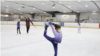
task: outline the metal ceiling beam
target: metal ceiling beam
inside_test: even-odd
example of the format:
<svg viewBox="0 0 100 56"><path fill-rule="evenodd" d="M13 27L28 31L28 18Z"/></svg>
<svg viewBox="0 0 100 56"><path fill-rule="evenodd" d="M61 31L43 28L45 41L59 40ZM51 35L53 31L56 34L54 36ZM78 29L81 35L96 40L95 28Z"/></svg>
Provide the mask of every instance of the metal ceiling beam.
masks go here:
<svg viewBox="0 0 100 56"><path fill-rule="evenodd" d="M8 2L18 4L30 7L35 8L43 12L47 12L34 6L24 4L16 3L18 2L6 1Z"/></svg>
<svg viewBox="0 0 100 56"><path fill-rule="evenodd" d="M94 2L94 1L92 1L99 10L100 12L100 9L98 5L96 5L98 4Z"/></svg>
<svg viewBox="0 0 100 56"><path fill-rule="evenodd" d="M73 10L69 8L63 4L53 1L51 1L51 2L59 4L68 9L73 12L78 13Z"/></svg>

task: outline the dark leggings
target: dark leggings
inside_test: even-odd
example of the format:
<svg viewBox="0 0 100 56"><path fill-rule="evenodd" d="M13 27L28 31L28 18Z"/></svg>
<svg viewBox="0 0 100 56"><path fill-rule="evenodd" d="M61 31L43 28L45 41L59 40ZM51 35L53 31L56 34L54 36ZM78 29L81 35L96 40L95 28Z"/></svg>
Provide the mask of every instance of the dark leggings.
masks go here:
<svg viewBox="0 0 100 56"><path fill-rule="evenodd" d="M57 56L57 52L58 44L56 43L54 43L54 38L52 38L48 36L47 36L46 32L47 34L47 28L44 32L44 37L52 43L54 48L55 53L54 56Z"/></svg>
<svg viewBox="0 0 100 56"><path fill-rule="evenodd" d="M19 34L21 34L20 29L21 28L17 27L17 34L19 29Z"/></svg>
<svg viewBox="0 0 100 56"><path fill-rule="evenodd" d="M29 33L30 26L27 26L27 33Z"/></svg>

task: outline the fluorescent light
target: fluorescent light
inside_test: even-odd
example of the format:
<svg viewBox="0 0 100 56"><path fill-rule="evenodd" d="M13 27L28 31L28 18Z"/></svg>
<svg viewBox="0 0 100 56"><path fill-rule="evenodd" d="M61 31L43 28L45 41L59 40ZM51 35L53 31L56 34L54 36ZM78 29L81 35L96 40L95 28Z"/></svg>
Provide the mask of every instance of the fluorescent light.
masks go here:
<svg viewBox="0 0 100 56"><path fill-rule="evenodd" d="M54 5L53 8L55 8Z"/></svg>
<svg viewBox="0 0 100 56"><path fill-rule="evenodd" d="M10 15L5 15L3 16L8 17Z"/></svg>
<svg viewBox="0 0 100 56"><path fill-rule="evenodd" d="M3 0L2 0L2 2L6 2Z"/></svg>
<svg viewBox="0 0 100 56"><path fill-rule="evenodd" d="M58 2L61 3L63 2Z"/></svg>
<svg viewBox="0 0 100 56"><path fill-rule="evenodd" d="M8 7L7 5L6 7Z"/></svg>
<svg viewBox="0 0 100 56"><path fill-rule="evenodd" d="M20 5L23 6L25 5Z"/></svg>
<svg viewBox="0 0 100 56"><path fill-rule="evenodd" d="M21 8L17 9L20 10L20 9Z"/></svg>
<svg viewBox="0 0 100 56"><path fill-rule="evenodd" d="M35 9L34 7L33 9Z"/></svg>
<svg viewBox="0 0 100 56"><path fill-rule="evenodd" d="M23 6L22 4L21 6Z"/></svg>
<svg viewBox="0 0 100 56"><path fill-rule="evenodd" d="M41 3L44 4L46 3Z"/></svg>
<svg viewBox="0 0 100 56"><path fill-rule="evenodd" d="M47 12L42 12L45 13Z"/></svg>
<svg viewBox="0 0 100 56"><path fill-rule="evenodd" d="M78 2L81 2L81 0L78 0Z"/></svg>
<svg viewBox="0 0 100 56"><path fill-rule="evenodd" d="M88 5L85 5L85 7L88 7Z"/></svg>
<svg viewBox="0 0 100 56"><path fill-rule="evenodd" d="M67 6L70 8L72 6Z"/></svg>

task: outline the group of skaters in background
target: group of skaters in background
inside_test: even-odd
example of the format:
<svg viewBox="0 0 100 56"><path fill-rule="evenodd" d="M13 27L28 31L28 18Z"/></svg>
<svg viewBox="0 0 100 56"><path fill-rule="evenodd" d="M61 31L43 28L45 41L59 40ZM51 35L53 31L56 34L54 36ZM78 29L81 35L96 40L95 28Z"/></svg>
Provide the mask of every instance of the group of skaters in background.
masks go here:
<svg viewBox="0 0 100 56"><path fill-rule="evenodd" d="M34 25L32 21L27 17L25 17L26 28L26 32L29 33L30 25L30 21L32 25ZM17 24L17 35L19 30L19 34L21 34L20 27L20 21L18 21ZM78 25L78 33L81 33L81 26L79 22Z"/></svg>
<svg viewBox="0 0 100 56"><path fill-rule="evenodd" d="M32 24L33 25L34 25L32 21L27 17L25 17L26 28L26 32L29 33L30 25L30 21ZM18 21L17 24L17 35L19 30L19 34L21 34L20 27L20 21Z"/></svg>

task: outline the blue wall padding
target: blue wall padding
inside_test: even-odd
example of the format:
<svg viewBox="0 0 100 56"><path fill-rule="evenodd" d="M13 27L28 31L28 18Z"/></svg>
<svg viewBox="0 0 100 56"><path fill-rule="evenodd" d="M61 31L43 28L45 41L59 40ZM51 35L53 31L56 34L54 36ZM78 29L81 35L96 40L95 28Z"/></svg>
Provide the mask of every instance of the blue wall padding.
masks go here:
<svg viewBox="0 0 100 56"><path fill-rule="evenodd" d="M64 21L63 24L62 26L64 26Z"/></svg>

